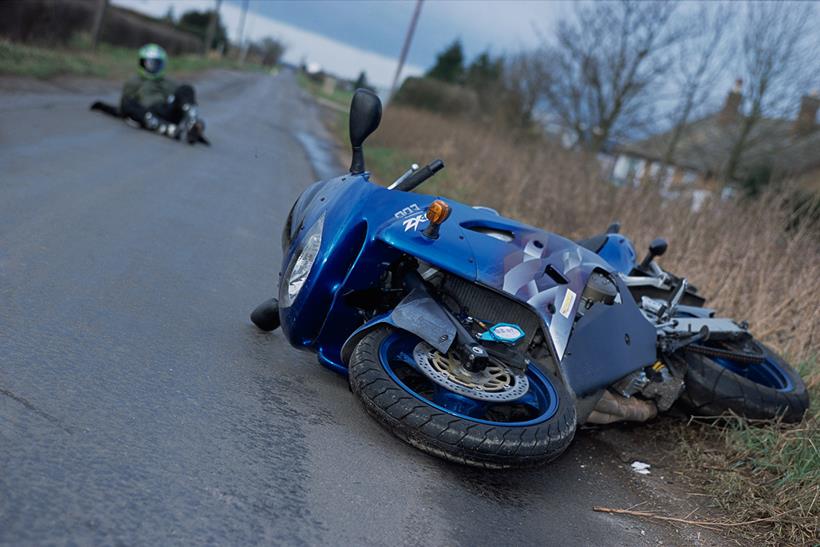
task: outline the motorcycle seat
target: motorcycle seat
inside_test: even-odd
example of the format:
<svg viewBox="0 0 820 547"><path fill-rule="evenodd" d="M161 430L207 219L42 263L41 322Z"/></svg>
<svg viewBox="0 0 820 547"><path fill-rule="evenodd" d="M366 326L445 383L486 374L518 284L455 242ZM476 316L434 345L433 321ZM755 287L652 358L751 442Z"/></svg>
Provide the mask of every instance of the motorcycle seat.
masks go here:
<svg viewBox="0 0 820 547"><path fill-rule="evenodd" d="M576 241L577 244L597 254L603 247L607 241L608 234L601 234L585 239Z"/></svg>

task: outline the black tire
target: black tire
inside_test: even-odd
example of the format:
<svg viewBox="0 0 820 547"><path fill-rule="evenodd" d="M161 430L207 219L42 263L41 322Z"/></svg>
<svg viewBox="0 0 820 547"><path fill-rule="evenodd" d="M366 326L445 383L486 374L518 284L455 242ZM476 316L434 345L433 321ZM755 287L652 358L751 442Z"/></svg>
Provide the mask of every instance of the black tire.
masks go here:
<svg viewBox="0 0 820 547"><path fill-rule="evenodd" d="M745 418L766 420L781 417L786 422L800 422L809 406L809 396L805 385L797 372L775 352L763 344L756 342L756 344L770 362L779 369L781 373L791 384L791 388L784 391L755 382L728 369L709 356L700 353L684 352L683 356L687 366L685 381L686 389L680 403L693 415L702 416L720 416L730 411Z"/></svg>
<svg viewBox="0 0 820 547"><path fill-rule="evenodd" d="M486 468L530 467L555 459L567 448L573 438L576 427L576 413L573 400L559 379L549 377L558 395L558 407L554 415L548 420L533 426L507 426L489 425L459 417L427 404L404 389L389 375L380 361L379 353L381 345L393 330L382 326L367 334L357 345L350 359L349 379L352 390L362 402L366 411L392 433L409 444L427 453L453 462Z"/></svg>
<svg viewBox="0 0 820 547"><path fill-rule="evenodd" d="M280 321L278 307L278 302L274 297L264 302L255 308L250 316L251 320L260 330L271 332L280 326Z"/></svg>

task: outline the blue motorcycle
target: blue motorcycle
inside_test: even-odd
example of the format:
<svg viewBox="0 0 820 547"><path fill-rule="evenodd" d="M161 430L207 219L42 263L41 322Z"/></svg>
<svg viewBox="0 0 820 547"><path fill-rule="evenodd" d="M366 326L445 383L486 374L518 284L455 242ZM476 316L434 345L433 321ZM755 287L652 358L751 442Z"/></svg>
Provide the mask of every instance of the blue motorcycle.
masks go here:
<svg viewBox="0 0 820 547"><path fill-rule="evenodd" d="M613 226L605 233L579 243L501 216L493 210L411 192L444 166L439 159L420 169L414 165L388 188L373 183L366 171L362 144L381 122L381 103L375 94L358 89L351 104L349 133L353 152L349 174L312 184L300 195L287 218L282 235L283 259L278 296L259 305L250 318L266 332L280 327L292 346L316 352L320 363L346 376L366 411L402 440L428 453L455 462L490 468L531 466L554 459L568 447L579 424L649 419L678 401L693 413L716 415L728 410L754 417L800 420L808 405L806 389L798 374L778 356L751 337L746 324L716 317L688 281L661 270L654 259L667 249L664 240L654 241L646 258L639 264L632 243Z"/></svg>

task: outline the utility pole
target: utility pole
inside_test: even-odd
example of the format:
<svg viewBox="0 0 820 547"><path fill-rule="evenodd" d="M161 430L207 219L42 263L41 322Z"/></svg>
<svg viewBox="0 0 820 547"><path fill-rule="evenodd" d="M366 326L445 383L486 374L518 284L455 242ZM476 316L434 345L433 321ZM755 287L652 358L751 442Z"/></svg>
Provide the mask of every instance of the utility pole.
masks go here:
<svg viewBox="0 0 820 547"><path fill-rule="evenodd" d="M417 0L415 8L407 31L394 78L391 87L388 102L391 100L395 93L399 80L413 37L422 6L423 0Z"/></svg>
<svg viewBox="0 0 820 547"><path fill-rule="evenodd" d="M92 33L92 46L95 52L98 46L105 12L107 6L108 0L97 0L96 9L93 22Z"/></svg>
<svg viewBox="0 0 820 547"><path fill-rule="evenodd" d="M243 46L239 61L240 66L244 64L250 49L252 46L252 41L251 37L253 33L254 18L252 13L247 22L247 27L244 34L245 37Z"/></svg>
<svg viewBox="0 0 820 547"><path fill-rule="evenodd" d="M219 13L222 1L223 0L216 0L215 9L211 13L209 23L206 34L205 41L203 45L203 54L207 55L211 48L216 30L216 26L219 19Z"/></svg>
<svg viewBox="0 0 820 547"><path fill-rule="evenodd" d="M244 56L242 52L243 42L244 29L249 0L243 0L238 32L238 46L240 49L240 57L239 59L241 65L244 60Z"/></svg>

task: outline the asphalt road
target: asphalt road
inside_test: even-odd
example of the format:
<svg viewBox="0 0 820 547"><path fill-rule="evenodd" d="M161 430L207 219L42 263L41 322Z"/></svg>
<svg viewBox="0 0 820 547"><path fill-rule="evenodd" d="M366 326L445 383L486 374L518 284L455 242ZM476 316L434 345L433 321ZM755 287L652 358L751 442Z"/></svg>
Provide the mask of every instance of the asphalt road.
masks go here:
<svg viewBox="0 0 820 547"><path fill-rule="evenodd" d="M221 72L208 75L197 84L213 147L188 147L85 110L98 91L111 100L116 96L108 84L0 92L0 544L166 544L497 545L501 544L590 545L681 543L675 530L591 511L593 504L625 508L645 500L610 449L593 435L581 432L571 449L554 464L527 472L481 472L441 462L400 443L365 415L342 378L317 365L314 356L292 350L279 333L260 333L248 321L249 310L273 292L280 259L279 232L291 202L314 177L328 174L322 143L326 143L315 106L287 73L275 77Z"/></svg>

